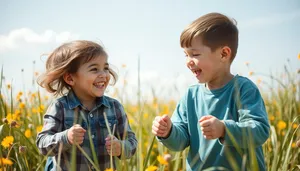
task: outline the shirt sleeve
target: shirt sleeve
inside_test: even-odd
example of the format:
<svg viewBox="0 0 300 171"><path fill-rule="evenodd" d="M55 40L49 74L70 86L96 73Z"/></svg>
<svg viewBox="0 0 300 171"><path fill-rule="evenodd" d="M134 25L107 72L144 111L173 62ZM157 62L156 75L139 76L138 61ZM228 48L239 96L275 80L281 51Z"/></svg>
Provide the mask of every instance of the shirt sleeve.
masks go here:
<svg viewBox="0 0 300 171"><path fill-rule="evenodd" d="M69 130L63 130L64 121L63 116L64 118L63 109L59 102L55 101L57 102L51 104L48 108L45 114L43 119L44 123L42 131L37 135L36 144L40 152L44 155L48 155L53 156L58 154L60 146L60 144L62 145L61 149L61 153L67 150L72 146L68 141L67 136L67 131Z"/></svg>
<svg viewBox="0 0 300 171"><path fill-rule="evenodd" d="M190 138L188 130L187 114L186 101L186 97L183 97L177 105L177 106L171 118L172 124L172 126L170 134L167 138L157 137L157 140L163 144L169 149L173 151L181 151L183 150L190 145Z"/></svg>
<svg viewBox="0 0 300 171"><path fill-rule="evenodd" d="M119 157L121 158L123 156L127 159L128 159L134 155L136 151L137 147L137 140L135 134L132 130L129 124L127 116L123 107L119 102L117 102L116 107L116 114L118 122L118 126L115 135L117 137L121 140L122 149L122 153Z"/></svg>
<svg viewBox="0 0 300 171"><path fill-rule="evenodd" d="M241 91L241 99L236 99L236 103L238 107L238 113L239 117L238 122L231 120L224 120L226 131L225 137L223 141L224 145L233 146L237 146L241 148L245 148L256 147L260 146L267 140L269 136L269 132L270 128L264 103L258 88L254 87L248 88L243 91L245 92Z"/></svg>

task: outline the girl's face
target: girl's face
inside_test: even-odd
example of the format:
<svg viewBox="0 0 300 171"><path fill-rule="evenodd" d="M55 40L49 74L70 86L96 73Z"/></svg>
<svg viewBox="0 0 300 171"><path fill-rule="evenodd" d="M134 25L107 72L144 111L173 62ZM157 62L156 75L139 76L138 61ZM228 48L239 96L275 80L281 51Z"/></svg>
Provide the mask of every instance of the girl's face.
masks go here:
<svg viewBox="0 0 300 171"><path fill-rule="evenodd" d="M71 74L72 80L73 82L71 86L73 90L79 99L85 101L95 100L96 96L97 97L103 96L107 86L108 86L110 80L109 65L107 62L107 57L105 56L98 56L88 62L81 65L75 74Z"/></svg>

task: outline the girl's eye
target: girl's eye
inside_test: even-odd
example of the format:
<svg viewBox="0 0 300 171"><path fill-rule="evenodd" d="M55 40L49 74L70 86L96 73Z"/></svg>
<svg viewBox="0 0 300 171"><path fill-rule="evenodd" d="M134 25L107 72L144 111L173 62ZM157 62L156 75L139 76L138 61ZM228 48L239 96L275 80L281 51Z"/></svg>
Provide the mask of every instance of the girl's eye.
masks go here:
<svg viewBox="0 0 300 171"><path fill-rule="evenodd" d="M98 69L96 68L92 68L91 71L98 71Z"/></svg>
<svg viewBox="0 0 300 171"><path fill-rule="evenodd" d="M109 69L109 67L105 67L104 70L108 71Z"/></svg>

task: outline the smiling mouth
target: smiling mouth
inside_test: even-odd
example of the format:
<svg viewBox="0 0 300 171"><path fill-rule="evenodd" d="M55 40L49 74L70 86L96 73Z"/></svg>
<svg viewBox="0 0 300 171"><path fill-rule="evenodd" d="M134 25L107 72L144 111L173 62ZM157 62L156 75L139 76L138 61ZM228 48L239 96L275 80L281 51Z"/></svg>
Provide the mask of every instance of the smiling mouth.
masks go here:
<svg viewBox="0 0 300 171"><path fill-rule="evenodd" d="M104 88L105 84L105 82L97 82L99 83L94 83L93 85L98 88Z"/></svg>
<svg viewBox="0 0 300 171"><path fill-rule="evenodd" d="M193 73L196 77L199 76L202 71L201 69L196 69L198 70L192 70Z"/></svg>

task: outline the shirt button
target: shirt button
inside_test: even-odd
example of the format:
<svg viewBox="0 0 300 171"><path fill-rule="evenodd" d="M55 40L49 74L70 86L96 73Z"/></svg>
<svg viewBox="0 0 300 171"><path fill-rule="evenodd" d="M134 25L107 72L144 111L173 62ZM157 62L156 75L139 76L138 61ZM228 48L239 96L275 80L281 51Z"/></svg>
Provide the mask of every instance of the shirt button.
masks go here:
<svg viewBox="0 0 300 171"><path fill-rule="evenodd" d="M96 136L92 135L92 139L94 139L94 137Z"/></svg>
<svg viewBox="0 0 300 171"><path fill-rule="evenodd" d="M93 117L93 114L90 114L90 117Z"/></svg>

